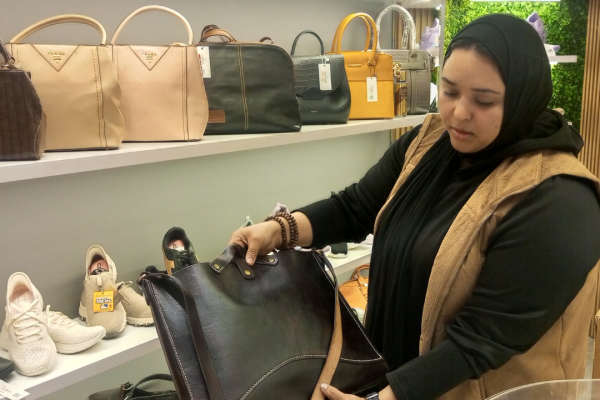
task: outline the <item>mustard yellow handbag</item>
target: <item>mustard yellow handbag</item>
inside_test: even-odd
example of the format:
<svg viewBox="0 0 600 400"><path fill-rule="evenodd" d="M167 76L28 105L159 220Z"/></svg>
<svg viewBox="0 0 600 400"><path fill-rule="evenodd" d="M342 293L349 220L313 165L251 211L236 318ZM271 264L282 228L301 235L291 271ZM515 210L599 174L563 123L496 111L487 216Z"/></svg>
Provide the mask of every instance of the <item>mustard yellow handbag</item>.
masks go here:
<svg viewBox="0 0 600 400"><path fill-rule="evenodd" d="M120 109L121 90L111 60L109 49L105 46L106 34L101 24L92 18L79 15L60 15L36 23L16 35L7 45L16 62L21 68L30 72L32 81L41 101L43 109L47 117L46 150L116 149L120 146L125 130L125 124ZM101 35L100 45L67 45L19 43L24 39L35 32L50 26L65 23L86 24L96 29Z"/></svg>
<svg viewBox="0 0 600 400"><path fill-rule="evenodd" d="M351 106L349 119L371 119L394 118L393 78L393 65L392 56L384 53L377 52L378 32L374 21L367 13L353 13L344 18L338 27L334 38L331 53L343 55L351 93ZM360 51L341 51L342 36L348 24L355 18L363 19L367 27L367 35L364 50ZM373 36L373 45L370 51L369 47L371 36Z"/></svg>
<svg viewBox="0 0 600 400"><path fill-rule="evenodd" d="M197 141L201 139L207 126L209 109L197 48L193 45L193 32L187 20L179 13L166 7L158 6L147 6L135 10L124 19L116 30L110 42L114 64L123 93L121 107L127 128L124 141L146 142L151 141ZM187 43L176 43L169 45L140 45L116 44L117 39L125 25L135 16L150 11L162 11L177 17L185 27L187 32Z"/></svg>

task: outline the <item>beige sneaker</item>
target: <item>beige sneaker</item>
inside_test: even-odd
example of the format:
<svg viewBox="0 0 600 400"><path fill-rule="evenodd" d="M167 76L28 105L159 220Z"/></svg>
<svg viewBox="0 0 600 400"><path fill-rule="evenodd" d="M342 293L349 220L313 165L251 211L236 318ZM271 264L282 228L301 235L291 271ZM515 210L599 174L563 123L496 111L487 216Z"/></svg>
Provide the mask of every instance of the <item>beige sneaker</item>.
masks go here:
<svg viewBox="0 0 600 400"><path fill-rule="evenodd" d="M27 275L21 272L16 272L9 277L7 285L6 304L6 317L2 328L3 334L0 343L8 352L10 359L14 362L16 371L22 375L31 376L39 375L50 370L55 363L57 350L55 344L49 335L47 315L43 310L43 300L41 295L32 283Z"/></svg>
<svg viewBox="0 0 600 400"><path fill-rule="evenodd" d="M56 346L58 353L65 354L71 354L80 352L89 348L103 339L106 335L106 329L102 326L84 326L79 324L60 312L50 310L49 304L46 308L46 314L48 318L49 328L49 333Z"/></svg>
<svg viewBox="0 0 600 400"><path fill-rule="evenodd" d="M117 274L116 267L112 259L109 257L101 246L91 246L88 250L86 258L86 277L84 281L84 289L81 298L79 309L79 314L81 319L87 322L88 326L103 326L106 331L106 339L111 338L116 336L124 330L126 325L126 315L125 310L121 302L122 297L117 290L116 280Z"/></svg>
<svg viewBox="0 0 600 400"><path fill-rule="evenodd" d="M134 326L149 326L154 324L154 323L150 308L146 303L143 297L134 290L131 286L132 282L128 281L126 282L121 282L117 284L118 291L122 298L122 304L126 312L126 318L128 323Z"/></svg>

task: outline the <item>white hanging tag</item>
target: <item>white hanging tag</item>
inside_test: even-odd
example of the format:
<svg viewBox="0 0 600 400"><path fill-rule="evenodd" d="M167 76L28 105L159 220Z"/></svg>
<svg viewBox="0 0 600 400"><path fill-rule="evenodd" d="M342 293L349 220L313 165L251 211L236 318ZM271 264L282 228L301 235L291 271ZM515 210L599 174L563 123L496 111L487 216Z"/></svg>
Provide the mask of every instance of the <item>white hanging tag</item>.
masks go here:
<svg viewBox="0 0 600 400"><path fill-rule="evenodd" d="M207 46L198 46L197 49L199 57L199 60L201 64L203 76L205 78L211 78L211 71L210 60L209 47Z"/></svg>
<svg viewBox="0 0 600 400"><path fill-rule="evenodd" d="M377 102L378 100L377 87L377 78L376 76L374 77L367 77L367 102Z"/></svg>
<svg viewBox="0 0 600 400"><path fill-rule="evenodd" d="M19 389L14 386L9 384L2 380L0 380L0 395L10 400L19 400L25 398L29 393L20 389Z"/></svg>
<svg viewBox="0 0 600 400"><path fill-rule="evenodd" d="M330 68L330 64L320 64L318 65L319 73L319 80L320 90L332 90L331 73Z"/></svg>

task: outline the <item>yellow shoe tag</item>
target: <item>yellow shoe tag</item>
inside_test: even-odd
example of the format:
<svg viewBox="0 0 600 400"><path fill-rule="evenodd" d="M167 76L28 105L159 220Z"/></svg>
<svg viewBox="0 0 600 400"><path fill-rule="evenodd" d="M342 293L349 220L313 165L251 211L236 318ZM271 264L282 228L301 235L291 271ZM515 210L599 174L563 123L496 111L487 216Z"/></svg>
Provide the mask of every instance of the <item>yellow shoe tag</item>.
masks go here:
<svg viewBox="0 0 600 400"><path fill-rule="evenodd" d="M114 309L114 291L97 291L93 293L93 312L112 312Z"/></svg>

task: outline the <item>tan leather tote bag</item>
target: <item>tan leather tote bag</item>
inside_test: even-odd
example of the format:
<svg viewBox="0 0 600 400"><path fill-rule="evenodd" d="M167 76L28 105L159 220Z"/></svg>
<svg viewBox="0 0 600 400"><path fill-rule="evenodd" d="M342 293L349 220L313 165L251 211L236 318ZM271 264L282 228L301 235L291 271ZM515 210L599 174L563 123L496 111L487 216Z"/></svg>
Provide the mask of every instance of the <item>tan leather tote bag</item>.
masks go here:
<svg viewBox="0 0 600 400"><path fill-rule="evenodd" d="M120 104L121 92L111 60L109 49L105 46L106 34L101 24L92 18L79 15L61 15L38 22L13 37L7 46L15 59L17 65L31 73L31 78L42 103L42 107L47 117L46 150L116 149L120 146L125 130L124 120L119 108ZM21 41L33 33L50 26L65 23L85 24L95 28L101 35L100 45L66 45L21 43Z"/></svg>
<svg viewBox="0 0 600 400"><path fill-rule="evenodd" d="M343 54L351 95L351 105L349 119L377 119L394 117L393 70L392 56L376 51L378 35L374 20L367 13L353 13L344 18L338 27L332 45L332 54ZM346 26L355 18L360 18L365 22L367 30L365 46L362 51L341 51L342 39ZM368 50L372 35L373 36L374 48Z"/></svg>
<svg viewBox="0 0 600 400"><path fill-rule="evenodd" d="M192 45L193 33L189 24L183 16L174 10L160 6L148 6L137 9L124 19L118 27L111 40L113 61L123 93L121 108L127 125L127 132L124 140L140 142L155 141L196 141L202 139L208 120L208 102L204 86L202 72L196 47ZM161 46L116 44L117 39L123 28L132 17L149 11L163 11L178 17L184 25L188 34L187 44L179 43Z"/></svg>

